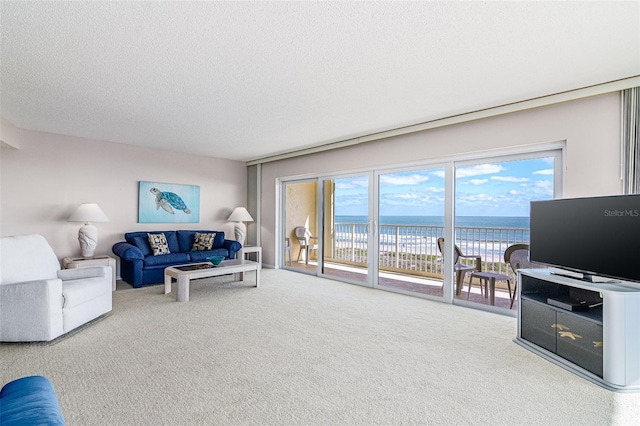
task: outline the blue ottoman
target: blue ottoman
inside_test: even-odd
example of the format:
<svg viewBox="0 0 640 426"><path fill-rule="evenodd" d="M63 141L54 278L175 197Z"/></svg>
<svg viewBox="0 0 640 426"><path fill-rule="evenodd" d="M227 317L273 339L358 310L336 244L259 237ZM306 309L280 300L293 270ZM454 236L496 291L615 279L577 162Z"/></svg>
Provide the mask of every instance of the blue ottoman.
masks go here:
<svg viewBox="0 0 640 426"><path fill-rule="evenodd" d="M4 426L25 425L65 425L64 421L54 389L50 381L42 376L30 376L14 380L6 384L0 391L0 424Z"/></svg>

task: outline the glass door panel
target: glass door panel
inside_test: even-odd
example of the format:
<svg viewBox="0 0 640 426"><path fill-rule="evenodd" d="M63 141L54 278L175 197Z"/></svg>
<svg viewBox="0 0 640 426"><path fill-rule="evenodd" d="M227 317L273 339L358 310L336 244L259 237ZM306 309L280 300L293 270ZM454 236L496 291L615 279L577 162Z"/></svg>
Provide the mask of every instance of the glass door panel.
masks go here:
<svg viewBox="0 0 640 426"><path fill-rule="evenodd" d="M428 168L424 169L378 174L378 266L377 287L405 293L419 294L428 297L443 297L443 284L442 257L437 244L438 238L444 234L444 211L445 181L443 168Z"/></svg>
<svg viewBox="0 0 640 426"><path fill-rule="evenodd" d="M369 274L370 210L369 202L370 178L367 174L359 176L323 179L323 247L321 269L323 275L362 285L370 285Z"/></svg>
<svg viewBox="0 0 640 426"><path fill-rule="evenodd" d="M292 268L301 272L317 273L318 232L320 228L318 221L318 189L319 185L317 180L288 182L283 184L284 202L284 211L283 226L284 234L281 246L283 250L281 258L283 268ZM300 231L301 227L305 231Z"/></svg>
<svg viewBox="0 0 640 426"><path fill-rule="evenodd" d="M458 262L464 270L462 286L455 294L456 300L485 305L501 309L510 309L515 287L515 275L504 259L504 252L511 245L519 243L529 244L529 201L552 199L554 194L557 160L551 153L548 157L531 158L460 165L455 167L455 242L457 249L462 256Z"/></svg>

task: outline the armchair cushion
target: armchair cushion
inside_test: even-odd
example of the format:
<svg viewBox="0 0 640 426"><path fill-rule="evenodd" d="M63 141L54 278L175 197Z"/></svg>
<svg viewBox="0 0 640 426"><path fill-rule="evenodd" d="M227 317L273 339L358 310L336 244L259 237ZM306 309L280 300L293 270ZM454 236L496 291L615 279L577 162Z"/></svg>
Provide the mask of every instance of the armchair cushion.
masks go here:
<svg viewBox="0 0 640 426"><path fill-rule="evenodd" d="M75 280L65 281L62 288L63 304L63 309L73 308L104 294L105 293L104 278L95 277L93 278L88 278ZM108 292L112 291L109 287Z"/></svg>

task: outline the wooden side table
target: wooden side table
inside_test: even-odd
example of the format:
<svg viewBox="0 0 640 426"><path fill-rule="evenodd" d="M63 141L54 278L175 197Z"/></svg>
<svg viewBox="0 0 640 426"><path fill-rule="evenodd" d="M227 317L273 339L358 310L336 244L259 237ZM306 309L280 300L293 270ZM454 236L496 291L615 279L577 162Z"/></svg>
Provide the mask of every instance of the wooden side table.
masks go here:
<svg viewBox="0 0 640 426"><path fill-rule="evenodd" d="M94 266L110 266L112 269L112 291L116 291L116 260L109 256L104 255L100 256L96 256L92 258L72 257L65 257L62 262L63 269L71 269Z"/></svg>

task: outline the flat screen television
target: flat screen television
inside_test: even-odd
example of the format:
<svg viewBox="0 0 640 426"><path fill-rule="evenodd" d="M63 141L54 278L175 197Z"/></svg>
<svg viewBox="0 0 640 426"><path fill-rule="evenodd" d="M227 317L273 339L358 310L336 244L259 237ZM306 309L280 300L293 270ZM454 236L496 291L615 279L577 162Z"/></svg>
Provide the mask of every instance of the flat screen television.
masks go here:
<svg viewBox="0 0 640 426"><path fill-rule="evenodd" d="M585 280L592 280L593 276L640 282L640 194L628 195L534 201L530 205L530 257L532 261L546 264L575 272L582 273Z"/></svg>

